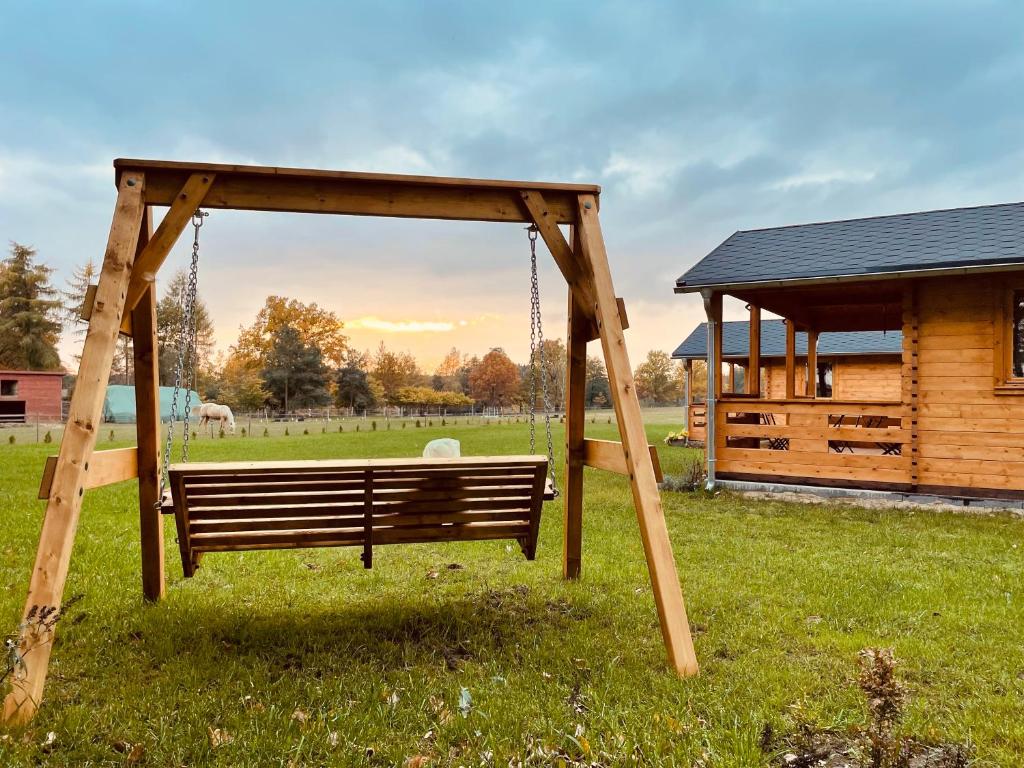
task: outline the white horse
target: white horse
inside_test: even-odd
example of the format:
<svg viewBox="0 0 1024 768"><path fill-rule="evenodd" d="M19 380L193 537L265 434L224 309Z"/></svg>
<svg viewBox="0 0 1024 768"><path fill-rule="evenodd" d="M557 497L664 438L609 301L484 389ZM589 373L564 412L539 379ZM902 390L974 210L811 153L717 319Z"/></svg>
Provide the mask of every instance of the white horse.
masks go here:
<svg viewBox="0 0 1024 768"><path fill-rule="evenodd" d="M235 432L235 420L232 411L228 406L216 404L211 402L203 404L198 407L198 412L201 418L199 424L200 429L212 421L218 422L219 426L232 434Z"/></svg>

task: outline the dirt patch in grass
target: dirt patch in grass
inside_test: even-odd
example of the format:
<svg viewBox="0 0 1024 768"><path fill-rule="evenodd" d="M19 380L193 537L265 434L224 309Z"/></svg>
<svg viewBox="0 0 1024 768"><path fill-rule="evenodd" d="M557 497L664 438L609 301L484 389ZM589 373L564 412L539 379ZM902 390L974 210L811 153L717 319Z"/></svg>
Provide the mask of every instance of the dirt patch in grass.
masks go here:
<svg viewBox="0 0 1024 768"><path fill-rule="evenodd" d="M901 742L895 755L889 761L879 764L872 760L870 741L863 735L832 732L816 732L806 729L783 740L781 744L768 746L771 751L781 753L775 765L787 768L874 768L879 765L890 768L967 768L970 760L970 750L963 744L948 744L928 745L909 738Z"/></svg>

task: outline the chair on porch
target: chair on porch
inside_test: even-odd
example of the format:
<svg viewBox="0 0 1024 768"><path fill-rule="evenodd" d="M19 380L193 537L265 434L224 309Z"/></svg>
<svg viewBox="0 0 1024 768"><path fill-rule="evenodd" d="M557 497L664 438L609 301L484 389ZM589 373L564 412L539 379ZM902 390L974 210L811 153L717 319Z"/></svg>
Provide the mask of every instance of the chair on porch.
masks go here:
<svg viewBox="0 0 1024 768"><path fill-rule="evenodd" d="M789 451L789 438L781 437L767 437L769 450ZM759 415L761 423L767 426L776 426L774 414L762 412Z"/></svg>

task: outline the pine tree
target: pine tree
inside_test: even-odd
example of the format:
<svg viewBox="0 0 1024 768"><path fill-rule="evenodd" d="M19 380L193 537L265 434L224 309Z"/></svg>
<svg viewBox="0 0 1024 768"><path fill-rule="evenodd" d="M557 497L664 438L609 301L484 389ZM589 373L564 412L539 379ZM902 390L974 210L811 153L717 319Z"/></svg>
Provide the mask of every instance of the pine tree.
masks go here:
<svg viewBox="0 0 1024 768"><path fill-rule="evenodd" d="M161 385L173 386L178 356L179 345L185 343L181 337L181 325L184 312L185 295L188 284L188 276L184 270L179 270L169 282L163 296L157 304L157 332L159 352L159 368ZM206 305L197 294L195 305L196 333L196 356L194 370L209 370L214 346L214 329ZM195 381L183 381L182 386L194 387ZM186 371L191 364L186 357Z"/></svg>
<svg viewBox="0 0 1024 768"><path fill-rule="evenodd" d="M53 269L44 265L35 263L36 250L12 241L10 256L0 263L0 367L25 370L55 370L61 367L60 357L56 348L61 328L61 302L56 298L57 292L49 283Z"/></svg>

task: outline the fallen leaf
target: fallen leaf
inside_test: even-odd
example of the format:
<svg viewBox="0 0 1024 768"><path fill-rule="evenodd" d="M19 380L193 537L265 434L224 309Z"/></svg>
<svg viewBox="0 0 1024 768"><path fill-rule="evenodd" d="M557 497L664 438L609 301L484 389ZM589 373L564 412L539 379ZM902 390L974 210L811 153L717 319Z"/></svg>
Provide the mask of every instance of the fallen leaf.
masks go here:
<svg viewBox="0 0 1024 768"><path fill-rule="evenodd" d="M459 710L464 718L468 716L472 708L472 698L468 689L464 687L460 688L459 703Z"/></svg>
<svg viewBox="0 0 1024 768"><path fill-rule="evenodd" d="M340 742L340 738L338 733L334 731L329 731L327 737L328 744L332 747L337 747Z"/></svg>
<svg viewBox="0 0 1024 768"><path fill-rule="evenodd" d="M55 744L57 736L54 731L48 731L41 745L42 749L49 749Z"/></svg>
<svg viewBox="0 0 1024 768"><path fill-rule="evenodd" d="M465 569L463 565L459 563L451 563L446 566L448 570L460 570ZM1016 547L1016 545L1013 546Z"/></svg>
<svg viewBox="0 0 1024 768"><path fill-rule="evenodd" d="M430 569L424 577L430 580L434 580L438 579L439 575L438 571L434 569Z"/></svg>
<svg viewBox="0 0 1024 768"><path fill-rule="evenodd" d="M296 708L292 714L291 719L301 724L307 723L308 718L308 713L300 708Z"/></svg>
<svg viewBox="0 0 1024 768"><path fill-rule="evenodd" d="M403 767L407 768L422 768L428 764L429 758L424 755L417 755L409 757L405 762Z"/></svg>
<svg viewBox="0 0 1024 768"><path fill-rule="evenodd" d="M222 746L233 742L234 738L225 730L218 728L208 727L208 737L212 749L216 749Z"/></svg>
<svg viewBox="0 0 1024 768"><path fill-rule="evenodd" d="M145 749L143 743L139 743L134 745L128 754L126 760L126 765L134 765L141 761L145 753Z"/></svg>
<svg viewBox="0 0 1024 768"><path fill-rule="evenodd" d="M392 692L386 697L385 701L389 706L394 707L398 704L400 697L397 690Z"/></svg>

